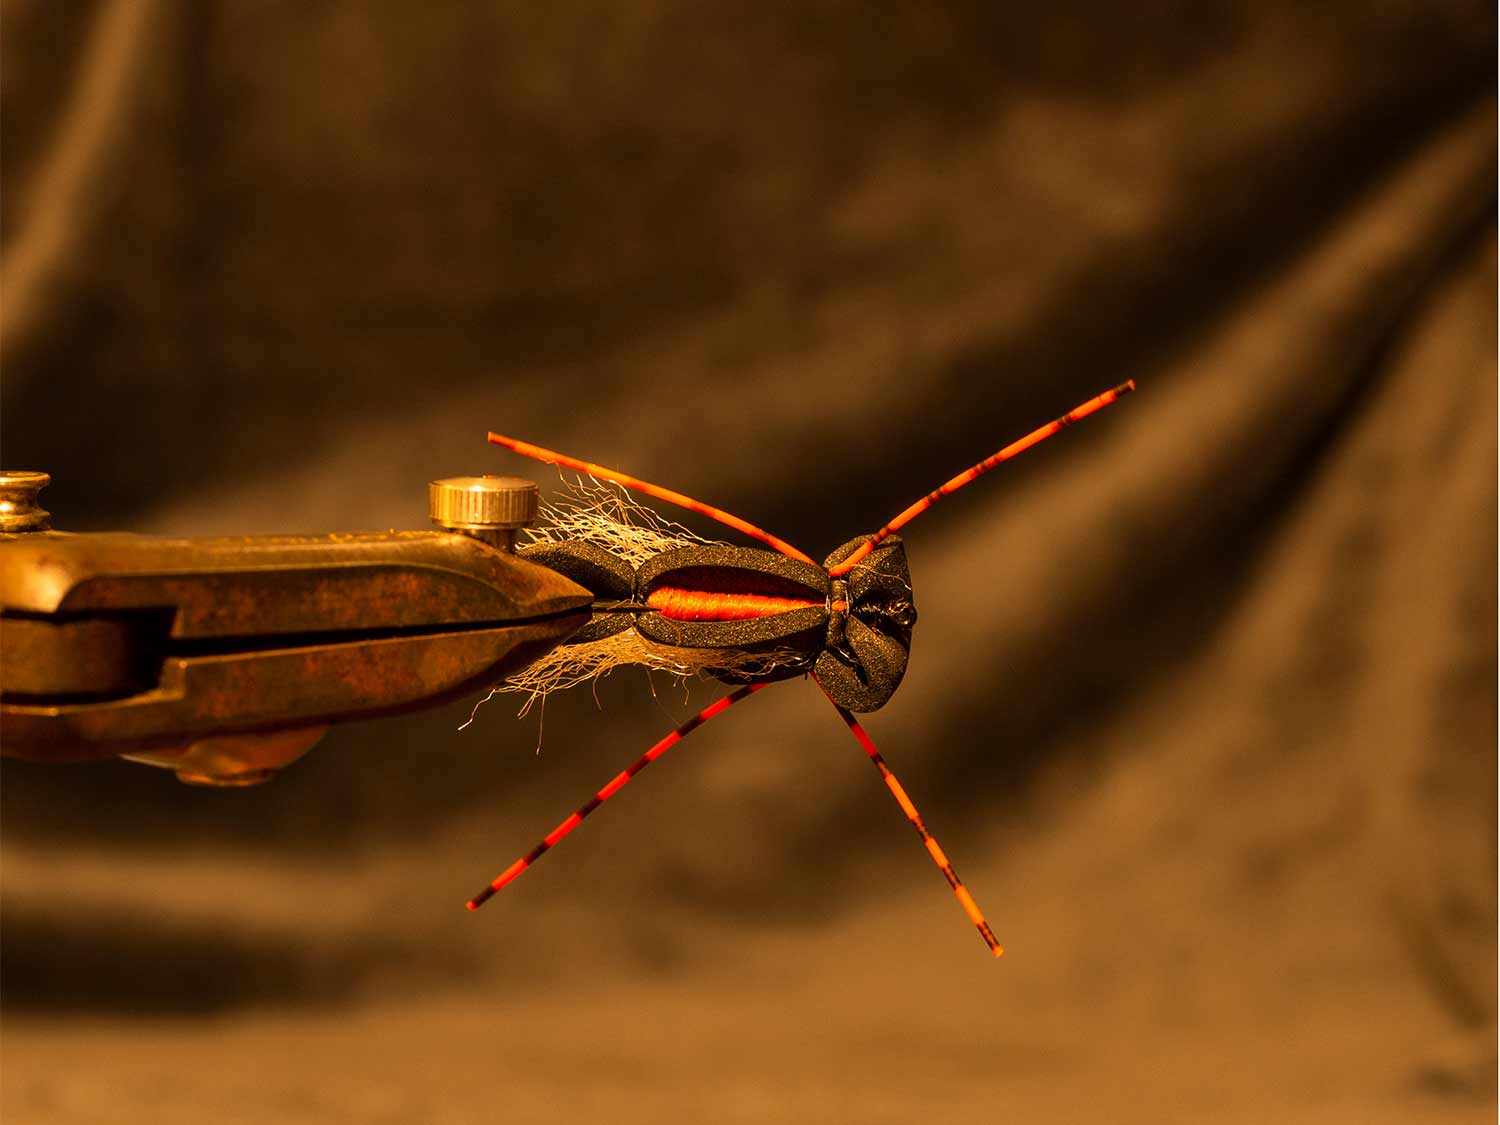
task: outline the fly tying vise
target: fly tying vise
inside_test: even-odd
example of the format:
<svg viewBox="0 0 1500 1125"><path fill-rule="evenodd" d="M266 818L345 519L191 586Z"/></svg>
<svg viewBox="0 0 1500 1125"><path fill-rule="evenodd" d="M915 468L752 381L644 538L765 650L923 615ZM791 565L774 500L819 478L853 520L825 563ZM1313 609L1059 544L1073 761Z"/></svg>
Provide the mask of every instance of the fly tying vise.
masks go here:
<svg viewBox="0 0 1500 1125"><path fill-rule="evenodd" d="M852 713L878 710L891 698L904 674L916 614L903 544L896 532L942 499L1002 463L1134 390L1129 380L1017 440L928 493L874 533L845 542L819 565L797 548L746 521L677 492L592 463L491 432L487 440L522 455L579 472L704 515L764 543L770 551L661 536L632 559L585 540L545 537L519 553L581 584L596 596L591 620L557 651L566 665L569 649L612 661L705 672L740 686L699 713L648 750L466 904L473 911L521 874L636 775L697 727L775 681L806 674L814 679L867 754L994 956L1004 949L900 783ZM566 686L609 664L576 657L571 667L586 669L583 674L556 675L550 686Z"/></svg>

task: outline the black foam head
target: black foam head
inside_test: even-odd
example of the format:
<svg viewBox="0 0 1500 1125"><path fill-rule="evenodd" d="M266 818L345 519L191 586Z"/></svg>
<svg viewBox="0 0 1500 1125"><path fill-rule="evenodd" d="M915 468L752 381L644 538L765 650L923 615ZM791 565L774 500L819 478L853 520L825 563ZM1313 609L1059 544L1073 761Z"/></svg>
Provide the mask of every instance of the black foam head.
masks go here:
<svg viewBox="0 0 1500 1125"><path fill-rule="evenodd" d="M814 675L837 703L851 711L867 712L879 709L891 698L905 673L916 616L911 581L901 538L892 535L836 582L832 600L848 602L846 611L831 613L824 651L815 662ZM863 535L837 548L824 562L825 569L833 567L854 552L869 538Z"/></svg>

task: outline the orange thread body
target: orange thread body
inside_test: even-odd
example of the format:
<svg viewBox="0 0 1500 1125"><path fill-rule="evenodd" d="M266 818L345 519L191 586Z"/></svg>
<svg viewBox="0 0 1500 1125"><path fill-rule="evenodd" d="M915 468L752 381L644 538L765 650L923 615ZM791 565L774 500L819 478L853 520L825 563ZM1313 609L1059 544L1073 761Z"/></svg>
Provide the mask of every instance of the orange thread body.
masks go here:
<svg viewBox="0 0 1500 1125"><path fill-rule="evenodd" d="M717 592L662 586L652 591L645 601L657 612L670 619L688 621L715 621L744 620L770 616L805 608L822 608L826 603L822 601L748 593Z"/></svg>

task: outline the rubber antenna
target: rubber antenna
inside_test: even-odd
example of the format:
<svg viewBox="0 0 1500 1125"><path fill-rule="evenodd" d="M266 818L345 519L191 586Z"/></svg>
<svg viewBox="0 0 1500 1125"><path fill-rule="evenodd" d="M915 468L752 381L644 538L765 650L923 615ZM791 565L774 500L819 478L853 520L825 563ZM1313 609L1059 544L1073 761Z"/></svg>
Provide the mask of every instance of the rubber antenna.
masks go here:
<svg viewBox="0 0 1500 1125"><path fill-rule="evenodd" d="M1000 464L1031 448L1069 425L1109 405L1135 389L1134 381L1130 380L1087 401L1066 414L1035 430L954 477L907 508L876 532L849 556L829 570L831 577L838 577L848 572L884 540L941 500Z"/></svg>

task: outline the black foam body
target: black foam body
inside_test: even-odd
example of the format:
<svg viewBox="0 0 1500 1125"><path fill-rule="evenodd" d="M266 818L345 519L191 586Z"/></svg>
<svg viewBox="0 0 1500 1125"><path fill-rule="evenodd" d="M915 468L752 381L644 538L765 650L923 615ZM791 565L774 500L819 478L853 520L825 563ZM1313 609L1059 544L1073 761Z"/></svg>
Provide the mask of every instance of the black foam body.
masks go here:
<svg viewBox="0 0 1500 1125"><path fill-rule="evenodd" d="M627 561L589 543L564 541L539 543L519 549L517 553L528 560L558 572L593 593L598 603L627 602L634 600L635 570ZM588 623L571 635L565 643L574 644L601 639L629 628L634 624L634 615L628 612L609 612L596 609Z"/></svg>
<svg viewBox="0 0 1500 1125"><path fill-rule="evenodd" d="M561 573L593 592L600 603L629 605L627 610L598 609L589 623L569 638L568 644L598 639L634 626L643 637L662 645L690 649L721 649L786 655L772 670L754 673L722 671L712 673L725 682L772 681L812 672L834 700L849 711L876 711L892 696L904 675L916 616L908 567L900 537L891 536L843 577L832 579L827 571L867 541L862 535L830 553L822 567L770 551L722 545L705 545L666 551L633 569L628 562L590 544L569 542L539 544L522 550L524 557ZM823 601L823 605L762 617L729 621L681 621L647 609L645 602L653 590L664 586L725 592L748 592Z"/></svg>

